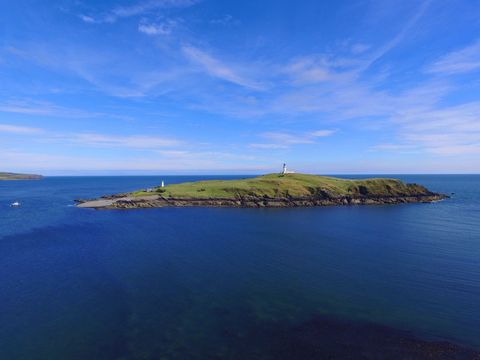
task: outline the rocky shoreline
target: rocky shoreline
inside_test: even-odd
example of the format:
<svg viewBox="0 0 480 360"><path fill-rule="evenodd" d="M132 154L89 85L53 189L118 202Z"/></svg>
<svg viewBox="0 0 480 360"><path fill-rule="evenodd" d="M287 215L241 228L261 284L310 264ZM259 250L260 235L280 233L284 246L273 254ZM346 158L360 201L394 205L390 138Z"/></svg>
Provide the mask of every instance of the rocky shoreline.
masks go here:
<svg viewBox="0 0 480 360"><path fill-rule="evenodd" d="M248 196L233 198L168 198L157 195L137 197L129 196L125 194L106 196L92 200L76 200L77 206L82 208L105 209L126 209L149 208L174 207L226 207L249 208L277 208L298 207L363 205L384 205L408 203L427 203L439 201L449 197L445 195L434 193L412 196L358 196L354 197L350 196L332 197L292 197L276 198Z"/></svg>

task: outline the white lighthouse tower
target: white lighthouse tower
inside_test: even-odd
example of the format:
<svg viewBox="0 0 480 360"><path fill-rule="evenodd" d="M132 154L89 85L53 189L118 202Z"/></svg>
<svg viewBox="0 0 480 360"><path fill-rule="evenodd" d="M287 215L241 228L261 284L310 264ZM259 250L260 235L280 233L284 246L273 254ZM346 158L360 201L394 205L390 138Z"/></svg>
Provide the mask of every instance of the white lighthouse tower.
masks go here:
<svg viewBox="0 0 480 360"><path fill-rule="evenodd" d="M289 171L287 168L286 163L283 164L282 175L289 174L293 174L296 172L292 171Z"/></svg>

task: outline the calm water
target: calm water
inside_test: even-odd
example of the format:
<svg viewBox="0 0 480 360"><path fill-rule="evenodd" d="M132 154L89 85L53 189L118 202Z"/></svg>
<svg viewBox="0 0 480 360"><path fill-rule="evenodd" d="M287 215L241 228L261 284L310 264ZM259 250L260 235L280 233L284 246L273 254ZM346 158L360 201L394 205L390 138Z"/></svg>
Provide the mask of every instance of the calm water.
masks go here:
<svg viewBox="0 0 480 360"><path fill-rule="evenodd" d="M249 349L267 357L270 347L286 340L275 336L274 328L291 329L318 316L326 316L353 321L368 321L412 332L423 338L448 340L480 349L480 176L398 176L407 181L421 183L436 191L456 194L450 199L439 203L392 206L277 209L164 208L129 211L97 211L72 207L73 200L153 186L164 180L168 183L202 179L207 177L54 177L32 182L0 182L0 359L23 359L196 358L233 357ZM12 201L21 201L22 208L9 208Z"/></svg>

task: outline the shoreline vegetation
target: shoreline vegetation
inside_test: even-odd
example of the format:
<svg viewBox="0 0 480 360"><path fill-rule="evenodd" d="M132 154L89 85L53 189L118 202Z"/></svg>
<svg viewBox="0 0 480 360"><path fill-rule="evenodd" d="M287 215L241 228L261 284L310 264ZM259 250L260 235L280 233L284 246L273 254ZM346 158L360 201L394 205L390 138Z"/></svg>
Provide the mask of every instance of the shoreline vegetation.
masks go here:
<svg viewBox="0 0 480 360"><path fill-rule="evenodd" d="M407 184L397 179L377 178L354 180L306 174L288 173L290 174L269 174L251 178L235 180L213 180L182 183L127 193L103 196L97 199L85 200L76 200L78 207L100 209L124 209L195 206L208 207L248 207L252 208L273 207L304 207L338 205L375 205L409 203L427 203L442 200L449 196L432 192L423 186L416 184Z"/></svg>
<svg viewBox="0 0 480 360"><path fill-rule="evenodd" d="M23 174L4 172L0 172L0 181L21 180L38 180L43 179L43 175L29 174Z"/></svg>

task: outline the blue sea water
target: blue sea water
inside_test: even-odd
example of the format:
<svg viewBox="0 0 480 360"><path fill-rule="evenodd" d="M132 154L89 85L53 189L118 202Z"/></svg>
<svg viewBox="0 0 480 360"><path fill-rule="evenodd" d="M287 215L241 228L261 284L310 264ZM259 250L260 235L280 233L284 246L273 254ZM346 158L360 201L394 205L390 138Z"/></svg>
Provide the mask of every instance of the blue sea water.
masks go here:
<svg viewBox="0 0 480 360"><path fill-rule="evenodd" d="M154 358L177 359L202 358L231 358L250 347L267 355L272 344L289 340L257 335L253 328L273 335L272 329L297 325L321 315L352 321L369 322L407 331L423 339L446 340L480 350L480 175L404 175L398 177L406 181L420 183L435 191L454 195L448 200L430 204L272 209L206 208L171 208L124 211L98 211L73 207L74 199L151 187L165 180L167 184L209 178L205 176L119 177L48 177L40 181L0 182L0 359L107 359ZM14 200L23 203L19 208L8 207Z"/></svg>

